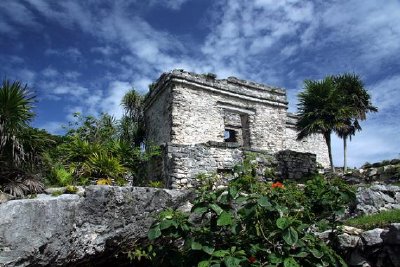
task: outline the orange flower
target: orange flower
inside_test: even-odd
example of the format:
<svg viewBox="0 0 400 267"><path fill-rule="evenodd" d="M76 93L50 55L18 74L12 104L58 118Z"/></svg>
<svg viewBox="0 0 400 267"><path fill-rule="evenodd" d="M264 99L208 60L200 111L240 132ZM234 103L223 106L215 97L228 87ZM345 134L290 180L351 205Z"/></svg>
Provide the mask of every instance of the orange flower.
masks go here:
<svg viewBox="0 0 400 267"><path fill-rule="evenodd" d="M284 188L284 185L280 182L276 182L272 184L272 188Z"/></svg>
<svg viewBox="0 0 400 267"><path fill-rule="evenodd" d="M256 262L256 258L254 256L250 256L248 259L249 263L255 263Z"/></svg>

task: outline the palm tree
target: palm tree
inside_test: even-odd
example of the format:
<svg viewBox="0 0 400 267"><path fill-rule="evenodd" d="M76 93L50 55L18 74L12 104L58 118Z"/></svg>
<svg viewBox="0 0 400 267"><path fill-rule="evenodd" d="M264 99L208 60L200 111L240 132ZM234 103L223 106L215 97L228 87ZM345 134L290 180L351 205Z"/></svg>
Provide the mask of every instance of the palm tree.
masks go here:
<svg viewBox="0 0 400 267"><path fill-rule="evenodd" d="M4 80L0 89L0 157L2 161L9 160L18 165L23 161L26 155L24 152L24 148L22 143L21 136L26 128L30 126L28 124L34 116L34 114L32 110L35 97L28 92L27 85L23 86L19 81L15 81L11 84L8 80Z"/></svg>
<svg viewBox="0 0 400 267"><path fill-rule="evenodd" d="M43 184L38 180L37 173L33 170L38 168L40 160L38 156L49 144L47 141L49 136L46 132L35 129L28 125L34 116L33 109L35 98L28 90L27 85L23 85L17 81L11 82L4 80L0 89L0 188L16 196L22 196L26 191L38 193L43 189Z"/></svg>
<svg viewBox="0 0 400 267"><path fill-rule="evenodd" d="M144 120L143 109L144 97L136 92L133 88L125 94L121 102L121 104L125 110L125 114L121 120L121 139L135 146L140 146L144 139Z"/></svg>
<svg viewBox="0 0 400 267"><path fill-rule="evenodd" d="M377 112L378 110L376 107L372 105L370 96L364 88L364 84L358 75L346 73L342 75L334 76L333 78L335 89L340 98L340 104L342 109L346 110L346 114L341 120L342 123L336 127L335 131L339 137L343 139L344 149L344 172L347 172L347 138L355 135L355 132L362 129L358 121L359 120L365 120L367 112Z"/></svg>
<svg viewBox="0 0 400 267"><path fill-rule="evenodd" d="M334 81L332 77L327 77L320 81L305 80L304 82L305 90L298 95L299 102L298 107L298 115L299 117L296 125L298 132L297 139L301 140L311 135L321 133L324 138L328 148L330 164L332 172L334 172L331 147L331 134L337 126L339 122L338 117L343 111L338 108L338 96L335 91Z"/></svg>

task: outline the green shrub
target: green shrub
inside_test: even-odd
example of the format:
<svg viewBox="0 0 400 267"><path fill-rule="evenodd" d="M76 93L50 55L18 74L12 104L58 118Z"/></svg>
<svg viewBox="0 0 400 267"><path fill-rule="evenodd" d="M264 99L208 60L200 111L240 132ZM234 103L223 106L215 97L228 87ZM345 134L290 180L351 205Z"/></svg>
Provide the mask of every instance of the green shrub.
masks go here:
<svg viewBox="0 0 400 267"><path fill-rule="evenodd" d="M150 181L148 185L150 187L158 188L162 188L164 187L164 183L161 181Z"/></svg>
<svg viewBox="0 0 400 267"><path fill-rule="evenodd" d="M340 204L346 202L340 198L347 198L337 193L338 185L327 181L323 181L318 177L302 191L296 185L277 183L269 184L261 183L255 180L254 167L249 161L237 168L236 179L229 184L226 189L210 190L212 183L204 183L197 195L190 214L185 214L171 209L161 212L149 231L148 236L151 243L147 248L130 254L134 258L139 255L151 260L155 266L307 266L346 266L345 262L335 252L322 241L316 238L310 231L317 217L313 211L320 203L309 203L307 194L313 194L324 203L335 196L341 199L329 206L328 210L334 213L344 208ZM324 189L320 193L315 187L320 184ZM331 214L327 212L322 213L329 218ZM318 219L326 218L319 215Z"/></svg>
<svg viewBox="0 0 400 267"><path fill-rule="evenodd" d="M60 165L56 165L52 170L49 179L50 184L52 185L61 186L65 186L73 184L74 180L73 173L74 172L70 170L66 170L64 166Z"/></svg>
<svg viewBox="0 0 400 267"><path fill-rule="evenodd" d="M126 169L122 165L119 159L103 152L104 153L96 153L92 154L84 164L85 173L91 177L100 178L104 178L108 177L116 179L122 177L126 173Z"/></svg>
<svg viewBox="0 0 400 267"><path fill-rule="evenodd" d="M315 218L317 220L327 219L331 224L333 230L339 222L338 218L343 215L347 206L354 201L356 196L354 188L348 185L338 178L329 179L317 174L309 180L306 183L304 191L307 201L307 205Z"/></svg>

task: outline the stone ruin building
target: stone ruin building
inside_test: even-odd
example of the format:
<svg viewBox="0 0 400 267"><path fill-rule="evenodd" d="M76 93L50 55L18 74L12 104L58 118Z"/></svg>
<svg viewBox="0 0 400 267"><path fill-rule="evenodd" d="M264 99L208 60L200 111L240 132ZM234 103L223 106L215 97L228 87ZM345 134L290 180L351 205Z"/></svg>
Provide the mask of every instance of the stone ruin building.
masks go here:
<svg viewBox="0 0 400 267"><path fill-rule="evenodd" d="M286 178L297 178L316 170L317 162L324 167L329 166L328 152L322 135L315 135L301 141L296 141L296 116L288 112L288 104L285 90L278 88L230 77L226 79L218 79L212 74L200 75L180 70L175 70L162 74L153 87L145 103L144 112L147 130L147 139L163 147L162 154L158 162L153 162L150 167L152 179L163 179L169 188L187 188L195 185L195 179L198 174L208 172L229 173L236 164L241 162L248 151L257 155L257 159L267 167L275 165L278 169L278 173Z"/></svg>

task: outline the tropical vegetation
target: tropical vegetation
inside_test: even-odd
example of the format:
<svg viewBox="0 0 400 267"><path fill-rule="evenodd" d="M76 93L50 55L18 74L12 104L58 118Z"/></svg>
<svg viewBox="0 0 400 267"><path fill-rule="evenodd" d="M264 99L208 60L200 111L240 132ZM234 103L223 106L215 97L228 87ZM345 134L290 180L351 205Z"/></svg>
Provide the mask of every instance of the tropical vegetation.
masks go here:
<svg viewBox="0 0 400 267"><path fill-rule="evenodd" d="M102 114L98 117L90 116L84 116L78 113L74 114L75 120L65 127L66 134L62 136L54 136L45 131L31 127L30 124L35 115L34 110L35 97L26 85L22 85L19 81L11 82L5 79L0 90L0 190L15 196L39 193L44 189L45 184L56 186L67 186L86 185L91 183L124 185L129 181L137 185L146 184L146 162L159 154L159 148L147 143L144 137L143 104L144 98L133 89L124 96L121 102L125 112L120 121L107 114Z"/></svg>
<svg viewBox="0 0 400 267"><path fill-rule="evenodd" d="M365 89L360 77L354 74L346 73L342 75L330 76L318 81L310 80L304 80L304 91L298 94L299 103L298 106L298 113L299 119L296 125L298 132L297 139L301 140L311 135L319 133L323 135L328 148L330 164L332 172L335 172L332 158L331 141L331 135L334 131L344 141L344 169L346 172L347 166L346 160L347 144L347 139L356 134L356 131L361 131L360 120L365 120L367 112L377 112L377 108L372 105L370 96Z"/></svg>
<svg viewBox="0 0 400 267"><path fill-rule="evenodd" d="M44 187L38 174L42 165L42 153L53 145L55 141L53 137L43 130L36 129L28 126L34 116L33 107L35 100L35 96L31 94L27 86L22 84L18 81L12 82L4 80L0 89L0 189L16 196L21 196L28 192L35 193L40 192Z"/></svg>
<svg viewBox="0 0 400 267"><path fill-rule="evenodd" d="M148 236L151 241L145 249L135 248L128 255L133 259L147 260L147 266L224 266L229 267L248 266L347 266L342 258L328 245L314 235L313 231L324 230L328 227L334 229L340 223L338 218L344 213L345 208L355 197L354 192L339 180L328 180L318 175L310 179L302 190L296 184L276 182L272 184L258 181L255 177L255 166L247 159L243 164L235 169L235 179L230 182L226 188L213 190L213 179L209 180L203 178L197 192L197 196L189 214L170 209L161 212L149 231Z"/></svg>

